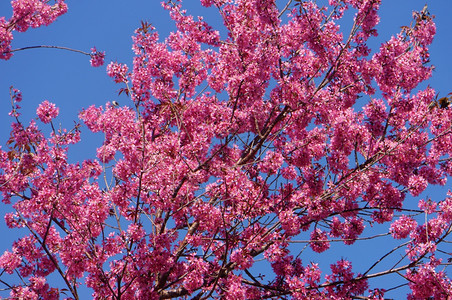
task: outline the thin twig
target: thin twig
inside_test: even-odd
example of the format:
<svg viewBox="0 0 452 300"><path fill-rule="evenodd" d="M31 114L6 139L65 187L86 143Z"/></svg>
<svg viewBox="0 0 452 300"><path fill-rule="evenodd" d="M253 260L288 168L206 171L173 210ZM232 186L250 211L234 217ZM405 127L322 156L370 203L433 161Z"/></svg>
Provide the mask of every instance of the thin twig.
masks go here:
<svg viewBox="0 0 452 300"><path fill-rule="evenodd" d="M70 51L80 53L86 55L91 56L91 54L83 51L66 47L59 46L45 45L39 45L37 46L30 46L14 49L4 52L5 53L11 53L19 51L31 49L44 48L57 49Z"/></svg>

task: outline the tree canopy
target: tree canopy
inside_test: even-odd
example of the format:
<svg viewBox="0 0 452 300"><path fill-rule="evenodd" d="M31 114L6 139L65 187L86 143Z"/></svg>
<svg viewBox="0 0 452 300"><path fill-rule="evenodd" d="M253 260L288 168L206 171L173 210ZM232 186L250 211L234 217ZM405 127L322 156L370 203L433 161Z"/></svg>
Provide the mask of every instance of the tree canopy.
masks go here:
<svg viewBox="0 0 452 300"><path fill-rule="evenodd" d="M271 0L201 0L202 6L213 7L223 22L224 36L201 18L185 12L182 1L170 0L162 3L177 29L162 39L152 24L143 21L133 36L133 65L110 61L105 70L130 100L126 105L113 102L84 108L79 115L80 123L66 130L58 127L59 109L55 103L43 101L36 111L37 120L23 120L20 113L21 91L15 87L10 88L12 127L10 137L0 149L0 188L2 202L14 210L4 216L9 229L24 228L29 233L20 237L0 258L0 282L12 298L37 299L80 298L79 289L87 286L95 299L160 299L177 298L204 299L218 297L228 299L382 299L399 285L381 287L374 279L398 274L410 290L409 299L451 299L452 285L445 268L450 264L450 254L446 248L452 228L452 193L437 200L420 196L429 186L444 185L452 172L452 113L449 96L441 97L432 87L418 88L433 73L428 50L437 29L427 6L413 13L413 21L375 49L368 40L377 35L380 0L287 1L282 6ZM10 19L0 18L0 58L14 60L13 34L51 23L68 10L64 1L12 0L13 14ZM385 252L383 256L368 255L369 266L353 265L347 257L335 257L334 243L356 248L368 239L378 240ZM74 164L67 159L73 145L79 143L81 130L103 134L104 139L95 157ZM89 52L65 48L88 55L93 68L103 66L106 52L93 48ZM354 19L350 29L344 32L341 22L348 17ZM327 268L321 265L322 257L336 260ZM315 254L319 261L305 259L307 253Z"/></svg>

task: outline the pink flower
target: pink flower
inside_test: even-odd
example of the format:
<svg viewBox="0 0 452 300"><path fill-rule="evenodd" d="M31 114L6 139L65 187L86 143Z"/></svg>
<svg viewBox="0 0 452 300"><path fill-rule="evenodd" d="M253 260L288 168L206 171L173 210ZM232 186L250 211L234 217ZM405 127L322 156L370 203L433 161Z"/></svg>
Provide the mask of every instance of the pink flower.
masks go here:
<svg viewBox="0 0 452 300"><path fill-rule="evenodd" d="M395 239L403 239L407 237L410 233L411 232L416 229L417 223L415 220L410 217L403 215L397 220L393 223L392 223L390 228L390 232Z"/></svg>
<svg viewBox="0 0 452 300"><path fill-rule="evenodd" d="M281 175L285 178L291 180L293 180L297 178L297 172L295 167L294 166L290 166L281 169Z"/></svg>
<svg viewBox="0 0 452 300"><path fill-rule="evenodd" d="M49 1L31 0L13 0L11 3L13 10L13 15L10 22L14 25L14 29L20 32L25 32L30 27L35 28L39 27L43 25L48 25L55 21L57 17L67 12L67 5L63 1L59 1L54 5L50 5L46 3Z"/></svg>
<svg viewBox="0 0 452 300"><path fill-rule="evenodd" d="M332 273L331 275L326 275L325 277L328 282L336 282L340 281L344 282L340 285L334 285L326 287L326 289L331 296L335 295L334 299L348 299L353 293L360 294L364 293L368 286L367 280L352 281L355 275L352 269L352 263L346 260L342 259L335 264L331 264L330 266Z"/></svg>
<svg viewBox="0 0 452 300"><path fill-rule="evenodd" d="M376 288L372 290L369 290L370 293L368 297L370 298L368 299L372 299L379 300L384 299L384 295L386 291L385 289L380 289Z"/></svg>
<svg viewBox="0 0 452 300"><path fill-rule="evenodd" d="M326 232L323 232L321 229L317 228L315 230L311 232L311 240L310 245L313 251L320 253L325 251L330 248L330 244L328 240Z"/></svg>
<svg viewBox="0 0 452 300"><path fill-rule="evenodd" d="M131 239L135 240L133 241L138 241L142 239L144 237L145 233L145 232L142 227L139 224L133 223L129 225L127 232Z"/></svg>
<svg viewBox="0 0 452 300"><path fill-rule="evenodd" d="M13 299L38 299L38 295L28 287L16 286L18 287L14 287L10 293L10 298Z"/></svg>
<svg viewBox="0 0 452 300"><path fill-rule="evenodd" d="M422 210L426 212L427 214L431 214L435 212L438 204L430 199L426 200L422 199L418 202L418 207Z"/></svg>
<svg viewBox="0 0 452 300"><path fill-rule="evenodd" d="M202 286L204 274L208 271L208 264L204 261L201 259L192 256L188 258L189 263L188 267L192 270L188 274L184 279L183 284L185 288L191 292L192 292Z"/></svg>
<svg viewBox="0 0 452 300"><path fill-rule="evenodd" d="M30 281L34 290L38 290L38 291L44 288L45 288L46 284L46 279L43 277L32 277L31 276Z"/></svg>
<svg viewBox="0 0 452 300"><path fill-rule="evenodd" d="M3 268L8 274L12 274L16 268L20 266L22 259L17 253L12 253L8 251L5 251L3 255L0 258L0 268Z"/></svg>
<svg viewBox="0 0 452 300"><path fill-rule="evenodd" d="M99 160L103 163L107 163L113 159L116 153L116 149L112 146L108 144L102 146L97 149L97 156Z"/></svg>
<svg viewBox="0 0 452 300"><path fill-rule="evenodd" d="M48 102L50 101L45 100L45 101L41 103L38 107L36 112L38 117L42 122L47 124L47 123L51 122L52 119L58 116L59 112L59 110L55 105L55 104Z"/></svg>
<svg viewBox="0 0 452 300"><path fill-rule="evenodd" d="M443 202L442 201L439 205L441 213L440 214L442 220L444 220L444 222L452 222L452 199L451 197L452 195L449 191L448 196Z"/></svg>
<svg viewBox="0 0 452 300"><path fill-rule="evenodd" d="M116 62L111 62L107 67L107 74L108 76L113 78L116 83L124 82L128 82L127 78L128 66L124 64L120 64Z"/></svg>
<svg viewBox="0 0 452 300"><path fill-rule="evenodd" d="M299 219L295 214L294 216L293 211L287 210L285 211L284 211L279 214L279 218L281 223L282 228L284 229L287 235L297 235L300 231L300 223Z"/></svg>
<svg viewBox="0 0 452 300"><path fill-rule="evenodd" d="M242 277L230 273L225 282L226 289L225 294L226 297L223 297L227 300L244 299L246 299L246 290L245 286L242 282Z"/></svg>
<svg viewBox="0 0 452 300"><path fill-rule="evenodd" d="M435 271L435 265L431 263L425 263L415 270L408 269L406 277L409 281L409 285L412 291L411 295L408 295L408 299L412 300L417 299L450 299L450 292L452 289L452 284L446 273L443 271Z"/></svg>
<svg viewBox="0 0 452 300"><path fill-rule="evenodd" d="M283 163L283 157L281 153L270 151L268 151L265 157L262 162L261 167L261 171L270 175L276 173Z"/></svg>
<svg viewBox="0 0 452 300"><path fill-rule="evenodd" d="M348 218L343 224L343 228L342 226L343 232L342 237L344 240L344 244L348 245L352 245L355 242L359 235L361 235L365 227L361 218L354 217L352 218Z"/></svg>
<svg viewBox="0 0 452 300"><path fill-rule="evenodd" d="M206 7L209 7L214 4L214 1L212 0L201 0L201 4Z"/></svg>
<svg viewBox="0 0 452 300"><path fill-rule="evenodd" d="M239 249L235 249L231 254L231 259L230 257L231 262L233 262L237 263L239 269L246 269L250 268L253 264L254 261L252 257L243 250L245 249L240 248Z"/></svg>
<svg viewBox="0 0 452 300"><path fill-rule="evenodd" d="M411 194L414 196L418 196L427 188L428 184L427 180L424 177L416 175L411 175L413 176L410 176L408 184L409 184Z"/></svg>
<svg viewBox="0 0 452 300"><path fill-rule="evenodd" d="M104 64L105 52L96 51L98 50L94 47L92 48L91 49L91 58L90 62L93 67L98 67L103 65Z"/></svg>
<svg viewBox="0 0 452 300"><path fill-rule="evenodd" d="M13 38L11 31L8 26L8 23L6 22L4 17L0 17L0 59L8 60L12 55L11 51L11 47L10 45Z"/></svg>

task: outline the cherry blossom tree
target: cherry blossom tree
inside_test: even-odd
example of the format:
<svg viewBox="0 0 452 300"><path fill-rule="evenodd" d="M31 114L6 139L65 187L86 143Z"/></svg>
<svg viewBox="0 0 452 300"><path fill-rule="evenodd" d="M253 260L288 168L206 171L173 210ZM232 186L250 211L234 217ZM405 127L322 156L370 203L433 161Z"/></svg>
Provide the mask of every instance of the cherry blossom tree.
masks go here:
<svg viewBox="0 0 452 300"><path fill-rule="evenodd" d="M369 39L377 34L379 0L331 0L327 1L289 0L279 8L272 0L201 0L202 5L215 9L223 21L224 38L200 17L188 15L180 1L172 0L162 3L178 29L162 40L154 27L144 21L133 37L133 67L113 61L107 65L107 73L130 99L130 105L120 106L112 103L84 108L80 115L81 124L67 130L56 127L59 110L55 104L45 100L36 111L39 121L24 122L20 116L21 92L14 87L10 89L13 122L10 138L0 150L0 187L2 202L15 211L4 216L10 230L25 229L29 234L18 238L0 258L0 281L14 299L79 299L82 286L90 288L94 299L129 299L206 298L245 299L285 298L302 299L383 299L388 290L370 283L374 279L398 274L410 290L409 299L452 299L452 284L445 270L449 263L444 246L452 229L452 193L438 200L420 197L429 186L444 185L452 172L452 110L448 108L450 98L442 97L431 87L421 89L417 86L432 75L428 50L437 29L427 8L413 13L413 21L378 48L370 49ZM13 15L10 19L0 18L0 59L11 59L13 33L48 24L67 11L65 1L12 0ZM334 243L357 248L365 239L381 239L380 247L388 247L383 257L368 256L369 266L353 265L350 259L336 256ZM105 141L97 150L97 157L76 164L68 161L70 146L79 142L81 129L102 133ZM320 261L304 260L309 250L320 258L334 257L335 262L325 269ZM89 54L93 67L102 65L106 54L93 48ZM346 18L353 17L352 29L345 33L339 24ZM378 268L389 259L389 266L382 271ZM47 136L41 128L51 129Z"/></svg>

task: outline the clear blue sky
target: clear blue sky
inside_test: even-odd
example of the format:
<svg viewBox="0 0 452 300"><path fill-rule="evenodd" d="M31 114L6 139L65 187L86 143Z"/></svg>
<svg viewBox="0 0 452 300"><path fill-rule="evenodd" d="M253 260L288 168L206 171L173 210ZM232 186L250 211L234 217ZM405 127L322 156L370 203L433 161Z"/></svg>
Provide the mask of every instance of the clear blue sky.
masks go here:
<svg viewBox="0 0 452 300"><path fill-rule="evenodd" d="M122 105L130 105L129 100L124 96L119 97L117 92L121 86L116 84L106 75L105 66L98 68L90 67L89 57L76 53L51 49L35 49L17 52L9 61L0 61L0 145L4 146L9 136L11 118L7 117L10 110L9 85L23 91L22 120L26 123L35 116L35 112L39 103L46 99L60 107L60 116L57 121L62 123L62 127L71 128L80 110L94 104L98 106L103 105L108 101L117 100ZM69 11L50 26L37 29L31 29L25 33L15 33L12 48L40 45L52 45L69 47L89 52L91 47L96 46L99 50L106 51L106 62L117 61L131 65L133 54L131 50L133 31L140 26L140 21L144 20L154 24L163 39L174 28L166 12L161 7L158 0L131 0L127 1L109 0L68 0ZM437 34L430 51L432 64L436 66L433 76L423 87L430 83L442 96L452 91L452 48L452 0L383 0L381 8L381 22L378 28L380 36L372 41L377 45L399 31L401 25L410 25L412 10L420 10L427 1L429 7L429 11L436 16ZM102 143L102 136L87 135L86 127L82 133L82 143L74 147L69 156L74 161L95 157L96 147ZM192 15L205 15L205 19L217 28L222 24L215 9L204 9L194 0L186 0L185 6ZM17 232L4 232L4 223L0 219L0 230L2 230L2 240L0 244L0 253L9 248ZM358 270L360 263L366 261L362 250L356 248L350 252L349 248L340 250L357 260L353 267ZM0 3L0 16L11 17L10 1L3 0ZM429 197L444 197L444 188L440 193L429 191ZM406 290L397 295L393 294L394 298L404 298ZM2 205L0 212L6 211Z"/></svg>

